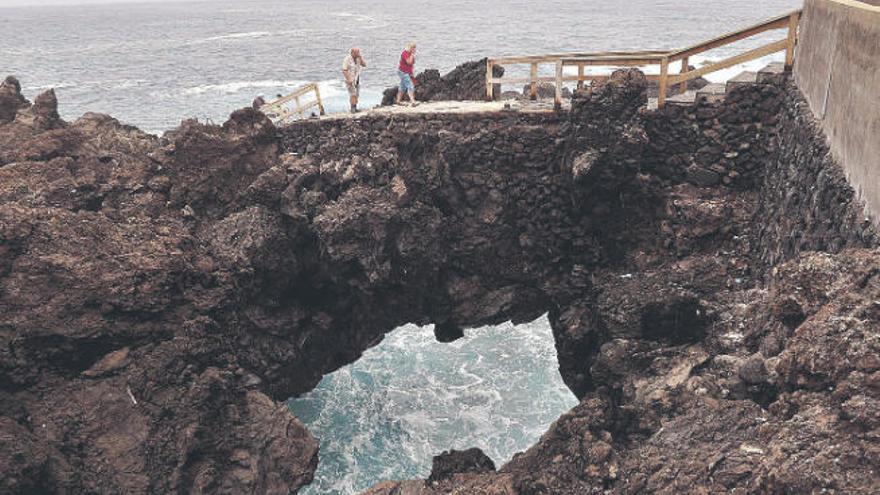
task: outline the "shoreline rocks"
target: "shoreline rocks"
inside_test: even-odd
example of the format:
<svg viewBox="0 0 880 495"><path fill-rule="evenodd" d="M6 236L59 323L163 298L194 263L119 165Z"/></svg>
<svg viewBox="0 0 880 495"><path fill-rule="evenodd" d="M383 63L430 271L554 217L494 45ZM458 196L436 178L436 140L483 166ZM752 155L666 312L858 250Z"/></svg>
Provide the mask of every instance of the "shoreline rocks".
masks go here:
<svg viewBox="0 0 880 495"><path fill-rule="evenodd" d="M440 72L435 69L428 69L416 75L415 80L415 95L417 101L426 101L464 100L479 101L486 99L486 69L487 59L462 63L447 74L441 76ZM386 89L383 93L382 106L392 105L396 100L399 87L395 86ZM493 69L493 77L502 77L504 73L504 68L496 65Z"/></svg>
<svg viewBox="0 0 880 495"><path fill-rule="evenodd" d="M873 492L879 471L869 443L879 428L871 409L876 402L878 293L873 232L850 236L852 223L836 215L858 209L845 181L820 181L836 164L816 161L789 191L814 180L826 195L850 201L839 209L818 210L823 236L847 238L836 252L766 251L784 243L790 225L807 221L783 202L780 166L804 152L789 140L801 121L776 115L782 103L796 98L796 87L775 84L743 89L729 100L684 110L646 111L647 81L638 71L624 71L576 96L569 114L373 117L342 121L306 121L279 129L252 108L236 111L222 127L189 121L158 139L102 115L88 114L70 124L59 120L53 93L24 104L11 81L0 90L0 108L15 108L12 120L0 120L0 437L1 492L166 493L170 492L289 493L310 482L318 461L318 443L282 402L314 387L323 375L351 362L399 325L440 323L438 338L453 338L464 328L506 321L527 322L549 311L563 377L581 403L558 420L535 446L498 469L477 451L440 455L430 484L419 480L384 483L368 493L590 493L642 491ZM717 173L721 181L692 181L694 165Z"/></svg>

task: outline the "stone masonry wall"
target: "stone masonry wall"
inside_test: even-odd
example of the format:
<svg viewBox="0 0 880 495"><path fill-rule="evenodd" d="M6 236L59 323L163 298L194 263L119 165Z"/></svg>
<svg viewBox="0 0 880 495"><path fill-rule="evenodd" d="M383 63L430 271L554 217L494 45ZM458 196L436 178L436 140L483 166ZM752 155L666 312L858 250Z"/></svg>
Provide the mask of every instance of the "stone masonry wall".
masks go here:
<svg viewBox="0 0 880 495"><path fill-rule="evenodd" d="M875 1L867 3L851 0L806 0L800 27L800 36L794 70L795 80L804 95L826 136L832 153L842 166L848 179L866 206L876 225L880 225L880 118L880 17L880 5Z"/></svg>
<svg viewBox="0 0 880 495"><path fill-rule="evenodd" d="M845 248L875 246L880 239L865 212L864 206L847 179L843 168L832 155L820 122L816 119L801 92L792 81L785 85L780 118L774 138L776 151L766 164L761 195L761 203L756 224L760 227L756 248L763 262L773 265L792 258L805 251L822 251L836 253Z"/></svg>
<svg viewBox="0 0 880 495"><path fill-rule="evenodd" d="M774 151L770 139L777 121L783 97L779 81L773 83L746 85L734 89L721 101L708 101L702 98L691 106L667 106L663 110L646 115L646 127L650 143L647 165L672 180L684 180L698 186L707 187L721 185L738 189L749 189L761 183L764 165Z"/></svg>

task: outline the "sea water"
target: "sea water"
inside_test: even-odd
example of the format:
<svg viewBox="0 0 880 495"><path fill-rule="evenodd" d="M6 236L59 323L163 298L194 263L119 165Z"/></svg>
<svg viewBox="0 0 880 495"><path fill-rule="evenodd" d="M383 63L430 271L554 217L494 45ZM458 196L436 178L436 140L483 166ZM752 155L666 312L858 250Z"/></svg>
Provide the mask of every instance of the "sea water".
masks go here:
<svg viewBox="0 0 880 495"><path fill-rule="evenodd" d="M517 0L470 1L454 0L278 0L80 4L73 0L53 0L63 6L40 6L45 0L0 0L0 76L18 75L29 98L55 87L62 117L72 121L88 110L106 113L158 135L188 117L218 123L260 94L269 100L307 82L318 82L329 112L345 111L348 99L341 77L342 59L352 45L361 47L369 66L362 80L362 107L378 104L383 89L395 84L397 59L407 41L419 42L416 69L435 68L445 72L464 61L493 56L555 52L674 48L685 46L799 8L799 0L704 0L697 2L662 0L607 1ZM311 494L352 494L381 480L423 477L429 473L432 456L451 448L480 447L499 465L536 442L554 419L577 403L559 377L552 335L546 317L525 325L506 325L468 330L466 338L451 344L436 344L430 328L404 327L388 335L381 345L367 351L361 360L326 377L315 390L290 402L291 409L321 441L321 459L314 484L305 491ZM751 48L781 35L777 32L690 59L693 66ZM758 69L774 56L709 76L719 82L745 69Z"/></svg>
<svg viewBox="0 0 880 495"><path fill-rule="evenodd" d="M578 402L560 379L552 336L546 316L534 322L517 326L510 324L467 330L465 338L450 344L437 343L431 327L405 326L388 335L378 347L368 350L360 360L326 377L314 391L289 402L292 411L305 422L321 442L320 462L315 483L303 493L320 494L343 494L356 493L382 480L428 477L432 457L447 449L481 448L499 467L516 452L525 450L536 442L549 425Z"/></svg>
<svg viewBox="0 0 880 495"><path fill-rule="evenodd" d="M347 96L341 74L342 60L351 46L360 45L369 67L363 76L362 107L378 104L383 89L396 83L396 67L403 47L411 40L419 44L416 69L435 68L445 72L464 61L493 56L558 52L672 48L687 45L798 8L799 0L702 0L698 2L663 0L579 0L470 0L276 0L84 4L75 0L49 0L63 5L40 6L48 0L0 0L0 75L17 74L29 98L49 88L57 89L62 117L71 121L87 111L105 112L150 132L160 133L177 125L186 117L222 123L232 110L249 105L258 94L268 99L291 91L304 82L318 82L330 112L347 110ZM766 40L767 36L741 42L737 50L753 47ZM733 47L710 52L709 57L725 56ZM732 69L714 78L730 77L739 69ZM694 57L690 62L698 66L706 57ZM751 64L759 67L765 60Z"/></svg>

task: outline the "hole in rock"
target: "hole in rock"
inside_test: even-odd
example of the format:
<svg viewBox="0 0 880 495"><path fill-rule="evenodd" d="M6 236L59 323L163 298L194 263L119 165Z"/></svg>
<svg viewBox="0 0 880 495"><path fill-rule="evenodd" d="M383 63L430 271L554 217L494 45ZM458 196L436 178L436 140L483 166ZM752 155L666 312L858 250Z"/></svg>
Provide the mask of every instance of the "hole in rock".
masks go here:
<svg viewBox="0 0 880 495"><path fill-rule="evenodd" d="M464 338L448 344L437 343L432 327L404 326L387 335L380 345L365 352L360 360L325 377L315 390L288 402L292 412L304 422L321 443L320 460L314 482L300 492L306 494L356 494L383 480L428 478L433 457L445 450L479 447L500 467L516 453L530 448L557 418L577 404L577 400L564 384L560 375L551 329L546 316L533 322L515 326L510 323L468 330Z"/></svg>
<svg viewBox="0 0 880 495"><path fill-rule="evenodd" d="M643 308L641 317L642 331L644 337L653 340L662 340L677 344L696 342L705 337L706 329L708 322L706 310L696 298L682 297L659 302L648 303Z"/></svg>

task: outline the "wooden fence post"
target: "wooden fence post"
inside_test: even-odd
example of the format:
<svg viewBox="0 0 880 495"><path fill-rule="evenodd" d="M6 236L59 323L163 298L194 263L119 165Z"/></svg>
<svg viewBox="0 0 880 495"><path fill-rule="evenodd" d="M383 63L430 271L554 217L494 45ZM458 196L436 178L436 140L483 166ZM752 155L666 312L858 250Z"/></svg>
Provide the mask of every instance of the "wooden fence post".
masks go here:
<svg viewBox="0 0 880 495"><path fill-rule="evenodd" d="M538 95L537 96L538 86L537 82L538 70L538 66L537 62L532 62L530 70L530 100L536 100Z"/></svg>
<svg viewBox="0 0 880 495"><path fill-rule="evenodd" d="M492 59L487 59L486 87L486 93L488 101L493 101L494 99L493 63Z"/></svg>
<svg viewBox="0 0 880 495"><path fill-rule="evenodd" d="M664 56L661 60L661 70L659 83L658 104L658 108L663 108L665 104L668 81L669 58Z"/></svg>
<svg viewBox="0 0 880 495"><path fill-rule="evenodd" d="M562 95L563 73L563 63L562 59L558 59L556 63L556 80L555 97L555 101L554 105L557 109L561 109L562 105Z"/></svg>
<svg viewBox="0 0 880 495"><path fill-rule="evenodd" d="M797 33L799 21L799 13L796 12L791 14L789 19L788 38L788 42L786 50L785 67L786 71L790 71L793 65L795 48L797 40Z"/></svg>
<svg viewBox="0 0 880 495"><path fill-rule="evenodd" d="M317 84L314 84L314 89L319 110L319 114L322 116L325 115L325 109L323 105L321 97L319 88ZM297 101L298 103L298 98Z"/></svg>
<svg viewBox="0 0 880 495"><path fill-rule="evenodd" d="M585 66L582 64L578 64L578 75L577 88L578 90L582 90L584 86L584 82Z"/></svg>
<svg viewBox="0 0 880 495"><path fill-rule="evenodd" d="M682 64L680 74L684 74L689 71L689 59L690 58L686 57L682 59ZM679 89L679 94L684 94L687 90L688 85L687 81L681 81Z"/></svg>

